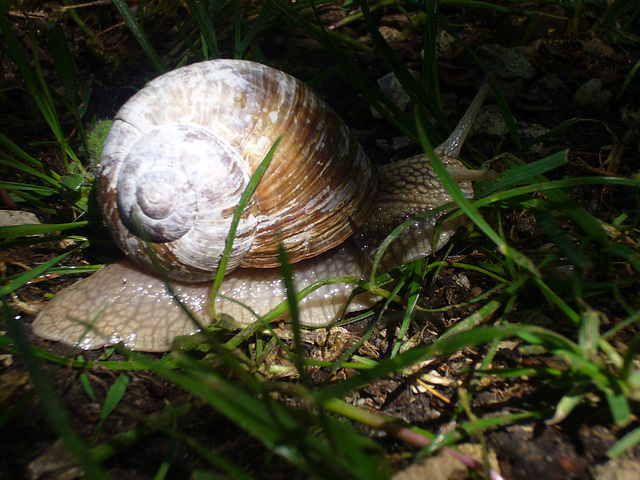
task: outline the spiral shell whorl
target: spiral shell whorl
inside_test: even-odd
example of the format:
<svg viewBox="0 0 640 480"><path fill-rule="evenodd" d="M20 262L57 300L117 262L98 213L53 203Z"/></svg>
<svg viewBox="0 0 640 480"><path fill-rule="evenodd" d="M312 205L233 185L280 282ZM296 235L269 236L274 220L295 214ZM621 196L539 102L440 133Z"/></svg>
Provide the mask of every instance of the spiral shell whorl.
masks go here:
<svg viewBox="0 0 640 480"><path fill-rule="evenodd" d="M336 114L299 81L277 70L252 62L228 60L215 60L184 67L157 78L131 98L119 111L103 148L98 185L98 193L104 216L122 250L143 267L151 270L157 262L175 279L201 282L214 276L236 206L250 176L278 138L282 140L244 215L234 242L234 253L229 267L269 267L277 265L278 240L282 238L292 262L316 255L340 243L361 225L372 210L377 188L377 177L358 144Z"/></svg>

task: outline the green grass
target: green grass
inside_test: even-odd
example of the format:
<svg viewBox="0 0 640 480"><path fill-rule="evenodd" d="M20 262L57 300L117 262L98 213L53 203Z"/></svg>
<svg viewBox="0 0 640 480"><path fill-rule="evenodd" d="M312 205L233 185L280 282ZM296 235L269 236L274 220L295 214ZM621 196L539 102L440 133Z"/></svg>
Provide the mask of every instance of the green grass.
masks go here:
<svg viewBox="0 0 640 480"><path fill-rule="evenodd" d="M34 247L46 241L70 239L78 246L21 274L3 279L0 288L9 333L0 337L1 348L22 357L50 423L91 478L109 478L103 463L136 447L153 433L185 445L204 464L193 478L220 478L218 472L241 479L255 476L179 427L179 420L203 404L215 409L300 472L320 478L389 478L394 468L383 447L356 428L358 422L408 443L406 456L413 456L417 446L424 456L505 425L534 419L560 423L594 397L608 406L611 421L627 432L608 452L617 457L640 442L640 429L632 424L640 395L640 372L638 365L640 316L628 291L637 288L640 270L637 209L624 212L609 225L595 217L568 194L573 188L592 185L639 187L639 180L614 176L569 177L551 180L547 176L568 162L565 150L532 161L526 149L591 119L568 121L514 153L504 152L483 162L501 168L497 180L478 182L474 199L466 199L432 151L451 128L439 103L435 36L437 25L445 25L465 50L473 53L443 16L431 15L438 2L368 7L366 2L355 2L361 9L331 30L319 26L314 13L320 4L275 0L256 7L237 2L187 2L189 22L176 25L176 42L168 54L159 54L145 30L165 4L143 4L134 12L122 0L112 2L154 69L162 72L191 61L218 57L224 44L227 56L262 59L260 33L274 28L315 39L371 107L376 108L390 124L422 146L456 203L425 213L424 217L447 211L446 216L466 214L475 226L460 234L457 242L473 246L481 255L457 261L447 257L447 251L371 279L346 279L387 299L378 309L361 315L369 323L360 340L331 362L305 357L304 331L295 320L296 301L323 284L342 282L344 278L326 279L299 292L288 289L288 301L248 328L235 333L212 327L204 339L184 339L181 348L159 359L114 347L97 360L57 356L29 345L14 315L10 295L44 272L69 273L55 264L92 244L92 220L82 219L89 209L92 178L88 152L95 150L84 130L91 121L84 117L91 90L80 90L69 44L59 23L48 25L45 46L32 31L25 54L5 13L18 7L3 0L0 15L1 49L18 68L25 86L50 129L64 169L55 172L35 153L36 149L0 134L0 168L14 179L0 183L19 207L47 213L55 222L38 226L0 227L1 248ZM439 436L345 402L345 398L377 382L396 377L410 381L429 358L442 361L476 347L480 366L472 373L448 413L458 427ZM92 433L93 443L81 439L70 425L68 415L45 373L52 364L82 372L108 368L114 379L102 404L102 415ZM102 428L127 393L129 372L150 371L189 393L188 402L149 414L133 413L138 426L105 439ZM484 417L472 408L477 386L484 378L539 382L558 392L559 401L549 409L541 407L511 415ZM416 80L377 30L376 8L408 9L415 13L414 27L425 31L423 81ZM563 6L570 36L585 19L591 31L609 35L616 41L637 42L629 28L639 13L630 9L631 2L555 2ZM450 268L479 277L489 288L474 301L428 309L419 302L421 288ZM396 76L417 106L415 118L400 110L351 61L354 52L373 51ZM415 345L407 336L411 323L446 310L473 306L472 312L432 342ZM403 306L398 331L390 333L388 354L380 358L367 358L357 350L374 335L394 299ZM512 211L530 213L545 234L544 243L513 245L502 215ZM516 340L524 356L553 357L557 362L506 367L493 364L502 340ZM518 7L519 3L440 2L441 8L493 9L504 14ZM293 314L291 342L266 325L290 306ZM514 145L523 146L508 105L497 89L495 93ZM58 90L47 84L41 65L39 47L52 55ZM339 30L343 25L364 25L372 35L369 46ZM330 382L312 382L310 371L334 373L349 368L348 378ZM279 348L289 362L271 365L264 361ZM169 478L170 454L158 468L156 478ZM0 416L2 426L20 413L20 404ZM535 317L552 318L554 326L545 328L526 320ZM96 396L86 375L78 380L88 397ZM632 339L622 349L619 343L621 333ZM619 94L629 87L637 68L632 71ZM291 274L284 260L283 277L289 283ZM616 310L605 323L605 306ZM556 272L564 272L566 281L556 281ZM521 12L535 22L534 11ZM401 225L385 245L403 230Z"/></svg>

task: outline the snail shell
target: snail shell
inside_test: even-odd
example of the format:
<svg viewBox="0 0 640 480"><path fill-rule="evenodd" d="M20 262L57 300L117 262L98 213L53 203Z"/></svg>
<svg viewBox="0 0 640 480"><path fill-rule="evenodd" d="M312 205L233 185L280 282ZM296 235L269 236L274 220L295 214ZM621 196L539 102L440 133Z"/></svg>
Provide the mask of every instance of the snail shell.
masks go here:
<svg viewBox="0 0 640 480"><path fill-rule="evenodd" d="M279 71L254 62L234 60L218 60L194 64L168 73L152 81L121 108L106 139L100 160L101 166L97 184L98 198L106 223L123 252L146 270L156 271L158 262L171 278L186 281L201 281L214 278L236 208L252 174L277 140L281 141L239 224L228 268L277 266L278 240L282 241L292 263L317 255L341 243L363 223L373 208L378 187L378 178L355 138L339 117L301 82Z"/></svg>
<svg viewBox="0 0 640 480"><path fill-rule="evenodd" d="M375 170L341 119L305 86L282 72L252 62L218 59L181 68L153 80L120 109L103 148L97 187L103 215L118 245L137 266L128 261L112 264L57 295L36 318L33 327L37 335L89 348L120 342L131 348L149 351L166 351L175 336L190 334L213 321L209 283L190 283L214 277L235 210L249 177L278 138L283 137L270 164L244 212L233 247L240 246L229 266L241 267L227 275L215 299L215 312L230 315L239 324L251 323L285 300L283 280L277 266L277 242L281 240L293 264L294 282L298 290L330 276L370 276L373 255L383 239L402 221L452 201L424 154ZM379 273L438 250L465 220L461 217L444 221L436 231L437 216L415 221L384 255ZM353 284L341 283L322 286L299 302L301 325L329 325L346 313L373 305L377 297L367 292L352 298ZM486 172L467 170L456 158L490 84L486 81L453 134L435 150L465 194L472 196L471 180L486 178ZM171 292L162 279L153 275L157 264L173 279ZM188 306L200 324L195 324L176 301L176 297Z"/></svg>

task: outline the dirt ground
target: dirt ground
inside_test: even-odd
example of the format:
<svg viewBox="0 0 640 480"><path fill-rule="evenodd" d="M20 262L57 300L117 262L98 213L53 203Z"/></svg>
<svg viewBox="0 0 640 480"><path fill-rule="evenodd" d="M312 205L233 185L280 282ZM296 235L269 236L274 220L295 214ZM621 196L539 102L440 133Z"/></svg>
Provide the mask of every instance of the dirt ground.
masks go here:
<svg viewBox="0 0 640 480"><path fill-rule="evenodd" d="M498 82L525 140L577 117L598 120L571 127L532 149L520 152L511 139L482 131L469 141L476 150L490 157L497 151L511 151L527 161L569 148L569 164L549 174L551 179L596 174L631 176L640 171L639 132L635 113L640 105L640 86L636 79L618 96L626 77L640 58L640 44L595 37L580 23L573 32L566 22L553 16L565 14L559 6L543 6L538 17L451 6L443 10L450 25L463 25L459 35L493 68L501 70ZM605 403L582 406L560 425L530 422L488 432L487 444L496 454L505 479L632 479L640 460L640 449L631 452L624 465L607 463L605 452L625 431L613 425ZM107 32L92 40L57 3L22 2L27 19L15 11L9 17L26 53L29 49L29 26L42 43L46 22L59 21L68 36L81 90L90 83L91 93L86 119L112 117L122 103L156 74L112 5L97 5L81 13L95 32ZM59 469L45 474L30 464L37 459L51 467L51 458L64 458L38 402L21 357L5 352L0 359L0 412L17 412L3 427L0 443L0 480L78 478L65 460ZM375 383L350 399L399 420L436 432L453 427L446 422L457 407L448 401L457 394L453 378L463 382L483 352L469 350L434 367L443 380L438 398L399 377ZM180 429L220 452L258 478L291 478L293 469L207 405L199 405L180 418ZM313 86L356 132L371 160L380 164L417 153L417 146L394 147L394 139L400 136L386 121L374 118L368 106L343 76L336 74ZM51 133L25 88L15 65L4 55L0 83L0 131L21 145L32 145L31 155L48 158L53 169L59 168L59 158L46 143L34 144L36 139L51 140ZM80 436L90 438L99 419L100 407L118 372L101 369L85 373L64 366L47 365L47 371ZM182 390L156 375L140 371L129 372L131 378L125 397L103 428L101 439L138 425L140 414L152 415L169 405L180 406L193 400ZM154 433L130 451L105 462L113 478L141 480L154 477L158 464L172 451L171 479L187 479L202 462L189 448ZM498 415L530 409L552 410L566 388L540 381L494 380L474 386L473 407L477 415ZM305 81L312 80L334 62L315 42L293 27L285 31L277 28L260 33L257 56ZM444 109L451 125L461 116L484 76L467 53L440 37L439 75ZM417 72L421 72L422 29L413 27L409 17L390 7L376 11L380 29L400 59ZM473 288L483 288L484 277L451 269L426 286L424 306L434 308L473 299ZM637 202L634 192L620 188L585 186L570 193L595 216L607 222ZM149 17L145 29L162 57L169 60L175 40L174 20L188 15L184 8L160 9ZM1 253L6 276L62 252L59 244L43 244L27 249L15 248ZM545 241L534 219L524 212L506 212L503 219L513 244L523 249ZM411 327L410 336L421 342L439 334L470 312L453 308ZM66 263L100 263L119 256L105 232L94 226L90 232L105 242L69 259ZM18 294L24 305L38 305L44 294L58 291L75 279L50 278L34 282ZM493 364L508 367L531 364L553 366L555 359L524 354L506 344L499 351ZM375 49L347 55L374 82L389 71ZM370 357L383 356L389 348L386 328L380 328L366 344ZM372 46L364 22L355 20L337 31ZM399 467L406 464L400 453L408 448L389 437L371 432L391 453ZM54 88L60 88L50 54L41 46L39 53L44 73ZM345 17L345 12L335 5L320 8L322 21L330 25ZM39 215L42 223L70 221L63 199L58 199L59 215ZM67 347L32 337L33 344L64 356ZM343 334L343 345L362 333L367 325L353 324ZM220 32L223 56L231 55L232 37L223 28ZM86 373L98 399L89 399L78 377ZM585 99L574 95L589 81L591 89ZM472 162L481 156L468 148L464 156ZM312 375L314 381L324 381L326 373L320 369ZM467 254L462 241L453 254L463 257ZM85 359L98 359L100 351L83 353ZM616 305L598 305L615 316ZM319 347L310 339L309 354ZM524 303L540 301L534 295ZM27 325L32 317L22 313Z"/></svg>

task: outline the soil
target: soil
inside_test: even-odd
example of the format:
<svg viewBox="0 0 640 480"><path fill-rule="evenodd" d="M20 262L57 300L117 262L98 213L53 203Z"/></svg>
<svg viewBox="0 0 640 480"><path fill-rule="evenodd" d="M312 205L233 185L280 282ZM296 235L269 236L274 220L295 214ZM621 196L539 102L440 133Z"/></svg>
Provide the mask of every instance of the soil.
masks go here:
<svg viewBox="0 0 640 480"><path fill-rule="evenodd" d="M527 4L540 14L526 17L521 3L496 2L513 8L510 12L442 6L444 17L493 70L507 54L515 55L496 80L515 118L524 141L574 118L595 119L572 126L532 148L520 150L510 136L481 131L471 139L463 157L474 165L499 152L512 152L527 162L568 148L569 164L547 174L550 179L597 174L630 177L640 171L638 112L640 105L640 82L624 83L640 58L640 42L588 31L589 12L583 12L574 26L562 19L567 13L560 6ZM97 36L91 37L58 2L24 2L8 16L25 54L32 55L30 35L35 36L44 78L56 93L64 92L45 38L48 22L59 22L67 37L75 64L80 92L91 91L84 120L110 118L134 91L157 75L113 6L99 3L77 12ZM605 451L633 426L616 427L603 401L594 399L595 404L585 405L560 424L531 421L486 432L487 446L496 453L504 478L589 479L638 478L614 476L636 471L640 456L638 447L627 454L625 466L609 464ZM375 383L354 393L350 401L435 433L456 427L446 422L456 413L458 388L473 390L472 408L478 417L534 410L551 412L567 388L535 380L493 378L484 384L470 384L470 374L486 351L465 351L429 368L441 379L436 395L425 394L424 388L408 378L395 377ZM166 408L190 405L190 411L180 417L179 428L258 478L290 478L295 473L291 467L209 406L202 405L167 380L145 371L132 371L126 395L103 426L99 441L132 428ZM314 87L357 133L366 152L374 162L382 164L419 152L417 146L394 147L403 136L385 120L374 118L368 105L339 71L329 77L317 77L335 65L333 58L294 25L283 30L281 21L259 33L254 57L306 81L313 81ZM21 356L5 351L0 360L0 410L6 416L0 441L0 480L79 478L47 422ZM0 131L38 158L45 158L53 171L63 171L61 155L50 147L53 138L12 60L4 53L0 83ZM78 434L87 441L93 436L104 400L119 373L101 368L85 371L42 363ZM203 466L202 459L182 443L174 444L165 435L153 434L104 464L114 479L154 479L159 464L170 455L172 461L169 479L186 479ZM438 70L443 108L451 125L461 116L485 75L471 57L441 36ZM423 29L414 25L412 15L387 6L374 12L380 29L400 60L417 73L422 71ZM425 286L423 307L439 308L468 301L489 288L483 276L447 268ZM145 31L168 66L177 60L175 22L187 22L190 14L179 2L148 2ZM597 218L610 223L626 209L636 208L636 192L624 188L584 186L570 193ZM349 59L373 82L389 71L362 21L356 20L335 30L370 47L366 51L344 48ZM511 242L526 251L547 241L530 213L505 211L502 220ZM11 248L0 253L6 277L61 253L65 247L53 242L30 248ZM449 309L412 324L407 335L417 343L429 341L472 311L469 307ZM100 263L119 256L91 211L94 225L82 235L95 235L97 245L64 260L66 264ZM326 350L327 339L308 338L308 355L329 359L355 342L368 326L360 322L341 329L334 353ZM493 366L514 367L523 365L554 366L557 358L523 354L515 344L503 344L495 358ZM25 310L74 280L51 277L39 279L17 292ZM391 317L359 350L360 355L376 358L386 356L396 328ZM401 452L416 450L373 430L369 433L391 452L398 469L408 465ZM478 253L479 238L467 232L456 242L450 258L459 260ZM43 223L71 221L74 214L62 198L55 198L56 214L37 212ZM320 23L334 24L350 13L337 2L320 7ZM221 56L232 57L233 38L230 24L219 29ZM64 356L69 348L29 336L34 345ZM612 319L623 314L615 303L602 302L597 308ZM584 103L573 96L582 85L597 80ZM76 138L71 115L61 113L68 138ZM319 368L311 374L314 382L328 381L330 373ZM562 332L569 328L553 318L541 318ZM522 300L521 311L541 300L534 296ZM85 376L97 398L90 398L81 384ZM99 359L102 351L81 353L85 359ZM2 170L2 176L17 181L19 173ZM255 6L246 1L247 18L253 18ZM349 370L342 370L333 379L348 376ZM22 314L28 328L30 315ZM123 359L116 352L110 359Z"/></svg>

